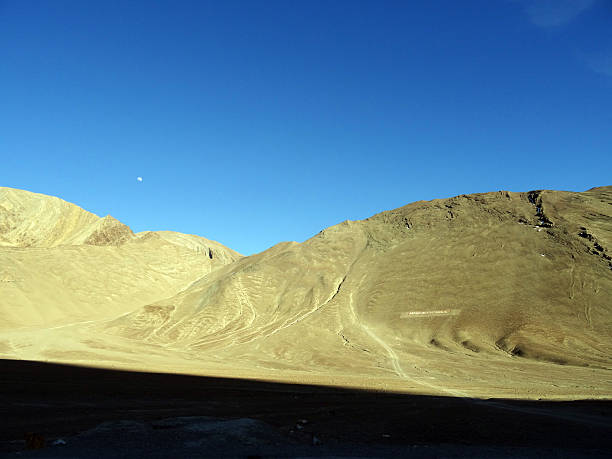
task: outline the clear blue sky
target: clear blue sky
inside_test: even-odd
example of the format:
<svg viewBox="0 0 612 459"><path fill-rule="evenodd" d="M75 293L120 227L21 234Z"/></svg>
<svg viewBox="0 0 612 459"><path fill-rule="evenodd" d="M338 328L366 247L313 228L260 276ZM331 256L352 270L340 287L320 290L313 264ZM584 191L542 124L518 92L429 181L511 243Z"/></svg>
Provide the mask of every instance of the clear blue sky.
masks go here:
<svg viewBox="0 0 612 459"><path fill-rule="evenodd" d="M346 219L358 219L417 200L504 189L521 191L538 188L580 190L612 183L612 4L611 0L353 1L160 1L0 1L0 185L59 196L99 215L111 214L137 231L169 229L212 238L248 255L284 240L302 241L324 228Z"/></svg>

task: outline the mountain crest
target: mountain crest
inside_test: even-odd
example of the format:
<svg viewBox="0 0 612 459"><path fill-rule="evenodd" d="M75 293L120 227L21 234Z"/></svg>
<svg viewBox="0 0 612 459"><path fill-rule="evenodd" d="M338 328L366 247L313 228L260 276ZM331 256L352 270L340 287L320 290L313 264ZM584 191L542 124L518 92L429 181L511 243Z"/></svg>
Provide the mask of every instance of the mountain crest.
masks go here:
<svg viewBox="0 0 612 459"><path fill-rule="evenodd" d="M87 237L83 242L84 244L101 246L114 245L120 245L133 239L136 237L130 228L113 217L109 215L107 215L94 224L89 235Z"/></svg>

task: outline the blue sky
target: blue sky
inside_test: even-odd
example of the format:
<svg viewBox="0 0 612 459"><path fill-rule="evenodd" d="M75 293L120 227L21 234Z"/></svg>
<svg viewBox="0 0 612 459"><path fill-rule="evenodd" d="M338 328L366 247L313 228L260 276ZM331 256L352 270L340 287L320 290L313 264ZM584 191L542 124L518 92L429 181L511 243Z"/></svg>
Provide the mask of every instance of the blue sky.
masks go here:
<svg viewBox="0 0 612 459"><path fill-rule="evenodd" d="M168 229L212 238L248 255L284 240L302 241L326 227L347 219L355 220L414 201L496 190L564 189L577 191L612 183L612 2L607 0L391 1L214 2L158 1L0 1L0 185L58 196L97 214L111 214L137 231Z"/></svg>

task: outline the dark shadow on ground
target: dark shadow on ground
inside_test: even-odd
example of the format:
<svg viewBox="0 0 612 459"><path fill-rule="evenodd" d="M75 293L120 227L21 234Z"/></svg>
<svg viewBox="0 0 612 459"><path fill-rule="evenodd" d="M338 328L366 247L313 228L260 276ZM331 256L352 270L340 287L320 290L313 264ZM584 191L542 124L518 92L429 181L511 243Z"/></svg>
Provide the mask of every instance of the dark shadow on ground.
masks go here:
<svg viewBox="0 0 612 459"><path fill-rule="evenodd" d="M448 397L397 394L328 387L264 382L248 380L111 370L27 361L0 360L0 451L9 452L24 447L25 432L36 432L48 439L71 437L103 422L119 420L149 421L186 416L208 416L225 419L248 418L262 421L275 429L284 437L296 442L310 442L314 436L323 444L348 443L360 445L461 445L552 448L556 449L612 451L612 401L543 402L503 400L485 401Z"/></svg>

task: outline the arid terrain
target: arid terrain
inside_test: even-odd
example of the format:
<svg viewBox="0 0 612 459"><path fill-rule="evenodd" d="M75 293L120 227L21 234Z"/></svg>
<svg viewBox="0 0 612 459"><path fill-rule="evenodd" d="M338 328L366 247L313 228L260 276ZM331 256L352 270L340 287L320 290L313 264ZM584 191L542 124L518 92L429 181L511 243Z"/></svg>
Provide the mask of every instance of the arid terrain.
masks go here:
<svg viewBox="0 0 612 459"><path fill-rule="evenodd" d="M604 418L594 423L610 431L609 407L604 401L612 398L612 186L580 192L550 191L509 192L503 191L416 202L360 221L346 221L324 230L303 243L282 242L261 253L245 257L219 243L196 236L164 231L133 233L129 227L109 216L101 218L58 198L0 187L0 358L9 361L34 361L121 370L142 371L320 386L472 401L475 406L491 398L509 400L601 400Z"/></svg>
<svg viewBox="0 0 612 459"><path fill-rule="evenodd" d="M168 232L132 233L131 229L109 216L101 218L56 198L5 188L0 189L0 355L4 358L84 364L107 367L305 382L455 396L570 399L612 396L612 269L608 248L612 246L612 187L604 187L581 193L546 191L522 193L494 192L412 204L356 222L347 221L325 230L303 243L283 242L257 255L243 257L220 244L200 237Z"/></svg>

